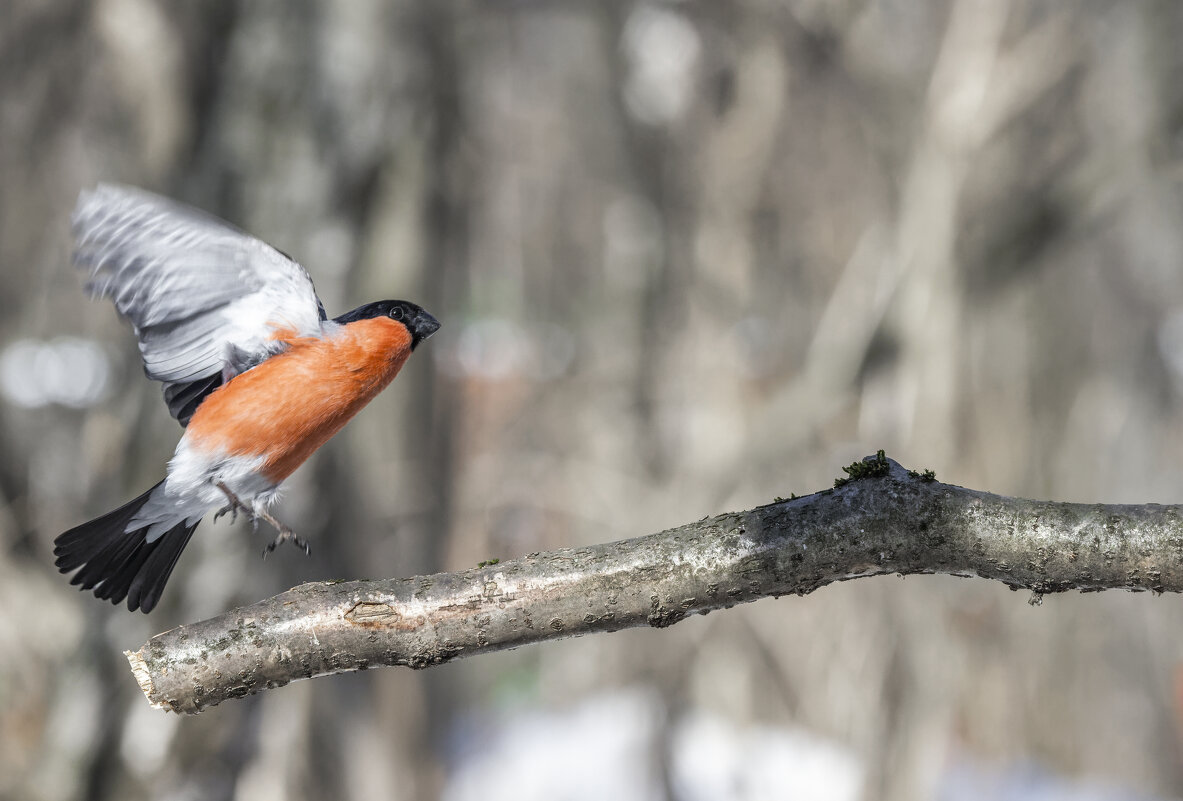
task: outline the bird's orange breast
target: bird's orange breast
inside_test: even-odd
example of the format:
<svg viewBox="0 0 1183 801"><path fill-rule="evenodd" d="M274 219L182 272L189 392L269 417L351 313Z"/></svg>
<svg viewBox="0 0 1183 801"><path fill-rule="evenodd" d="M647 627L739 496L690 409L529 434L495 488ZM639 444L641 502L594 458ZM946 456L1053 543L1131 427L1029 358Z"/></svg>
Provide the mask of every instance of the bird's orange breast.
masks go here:
<svg viewBox="0 0 1183 801"><path fill-rule="evenodd" d="M403 324L382 317L354 321L323 338L284 338L290 348L235 378L205 398L193 416L186 432L194 447L235 456L264 456L263 475L277 484L289 475L375 396L390 383L411 353L411 336Z"/></svg>

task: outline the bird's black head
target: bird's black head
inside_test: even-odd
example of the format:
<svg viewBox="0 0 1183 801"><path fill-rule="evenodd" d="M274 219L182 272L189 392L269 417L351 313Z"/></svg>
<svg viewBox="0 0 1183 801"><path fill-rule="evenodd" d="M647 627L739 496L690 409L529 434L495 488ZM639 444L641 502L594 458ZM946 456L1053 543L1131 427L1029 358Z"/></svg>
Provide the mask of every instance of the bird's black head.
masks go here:
<svg viewBox="0 0 1183 801"><path fill-rule="evenodd" d="M406 326L412 337L412 350L422 341L429 337L439 329L440 324L434 317L419 306L411 302L399 300L383 300L365 304L335 318L334 322L342 325L364 319L383 317L387 317Z"/></svg>

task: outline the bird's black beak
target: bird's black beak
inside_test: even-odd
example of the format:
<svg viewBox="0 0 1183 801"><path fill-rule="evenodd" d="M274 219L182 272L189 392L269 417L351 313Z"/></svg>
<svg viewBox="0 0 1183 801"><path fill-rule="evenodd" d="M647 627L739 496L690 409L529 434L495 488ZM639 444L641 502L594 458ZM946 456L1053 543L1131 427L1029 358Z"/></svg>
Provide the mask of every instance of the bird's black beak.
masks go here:
<svg viewBox="0 0 1183 801"><path fill-rule="evenodd" d="M433 316L423 309L419 309L415 314L412 319L407 322L407 326L412 335L412 351L422 341L428 338L438 330L441 324Z"/></svg>

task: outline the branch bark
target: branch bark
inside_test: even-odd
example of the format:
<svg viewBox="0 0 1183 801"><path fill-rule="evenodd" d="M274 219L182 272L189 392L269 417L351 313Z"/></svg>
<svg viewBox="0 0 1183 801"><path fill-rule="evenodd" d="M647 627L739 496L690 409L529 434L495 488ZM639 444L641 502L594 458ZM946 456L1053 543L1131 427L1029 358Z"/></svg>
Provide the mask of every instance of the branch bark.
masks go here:
<svg viewBox="0 0 1183 801"><path fill-rule="evenodd" d="M686 617L771 596L805 594L833 582L873 575L938 573L993 579L1041 595L1069 590L1183 591L1183 506L1056 503L1005 497L944 484L907 470L879 454L847 469L854 477L835 489L702 520L660 533L619 542L536 554L484 568L403 579L308 583L258 603L156 635L136 652L125 652L135 677L153 707L194 714L227 698L240 697L300 679L388 664L422 668L459 658L540 641L644 625L664 628Z"/></svg>

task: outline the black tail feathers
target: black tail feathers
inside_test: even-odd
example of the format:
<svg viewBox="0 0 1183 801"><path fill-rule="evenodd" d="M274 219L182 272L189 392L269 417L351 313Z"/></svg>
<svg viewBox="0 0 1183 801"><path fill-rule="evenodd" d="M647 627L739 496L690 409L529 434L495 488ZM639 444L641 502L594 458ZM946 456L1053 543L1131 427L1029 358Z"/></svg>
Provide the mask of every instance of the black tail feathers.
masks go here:
<svg viewBox="0 0 1183 801"><path fill-rule="evenodd" d="M55 564L63 574L81 567L70 581L84 591L93 589L96 596L116 604L126 598L128 610L148 613L155 607L178 558L199 523L188 525L182 521L153 542L146 542L143 529L125 531L127 525L161 483L114 511L65 532L55 540Z"/></svg>

